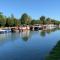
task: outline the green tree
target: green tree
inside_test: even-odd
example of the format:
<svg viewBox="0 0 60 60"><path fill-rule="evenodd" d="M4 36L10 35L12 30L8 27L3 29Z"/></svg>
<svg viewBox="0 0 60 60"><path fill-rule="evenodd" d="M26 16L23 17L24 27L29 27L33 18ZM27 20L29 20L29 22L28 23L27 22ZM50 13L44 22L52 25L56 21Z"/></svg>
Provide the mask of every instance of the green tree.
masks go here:
<svg viewBox="0 0 60 60"><path fill-rule="evenodd" d="M36 24L36 20L32 20L31 22L31 26L32 25Z"/></svg>
<svg viewBox="0 0 60 60"><path fill-rule="evenodd" d="M21 20L21 24L25 24L26 25L30 23L30 18L25 12L23 15L22 13Z"/></svg>
<svg viewBox="0 0 60 60"><path fill-rule="evenodd" d="M13 14L12 13L10 18L11 22L11 26L14 26L15 24L14 25L15 19Z"/></svg>
<svg viewBox="0 0 60 60"><path fill-rule="evenodd" d="M4 13L0 12L0 27L3 26L5 26L6 22L6 17L2 14Z"/></svg>
<svg viewBox="0 0 60 60"><path fill-rule="evenodd" d="M28 15L28 19L27 24L30 25L31 23L32 18L29 16Z"/></svg>
<svg viewBox="0 0 60 60"><path fill-rule="evenodd" d="M10 25L11 27L11 21L9 16L7 19L6 17L6 22L5 26L9 27Z"/></svg>
<svg viewBox="0 0 60 60"><path fill-rule="evenodd" d="M46 18L47 24L51 24L52 23L50 18Z"/></svg>
<svg viewBox="0 0 60 60"><path fill-rule="evenodd" d="M41 16L40 19L41 24L46 24L45 16Z"/></svg>

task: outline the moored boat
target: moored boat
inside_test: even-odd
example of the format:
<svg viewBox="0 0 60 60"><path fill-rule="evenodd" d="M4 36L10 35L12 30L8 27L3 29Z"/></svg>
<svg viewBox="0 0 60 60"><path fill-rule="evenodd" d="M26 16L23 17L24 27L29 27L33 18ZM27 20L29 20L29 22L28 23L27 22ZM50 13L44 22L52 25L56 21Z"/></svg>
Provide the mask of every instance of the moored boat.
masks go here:
<svg viewBox="0 0 60 60"><path fill-rule="evenodd" d="M0 29L0 33L8 33L12 31L9 29Z"/></svg>

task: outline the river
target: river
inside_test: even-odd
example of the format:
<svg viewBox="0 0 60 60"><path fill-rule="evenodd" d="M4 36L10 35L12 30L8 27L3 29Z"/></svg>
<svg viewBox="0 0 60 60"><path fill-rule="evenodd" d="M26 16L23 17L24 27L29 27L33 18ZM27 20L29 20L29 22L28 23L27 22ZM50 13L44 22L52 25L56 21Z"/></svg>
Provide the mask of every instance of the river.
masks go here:
<svg viewBox="0 0 60 60"><path fill-rule="evenodd" d="M53 29L55 30L51 30L43 31L42 30L36 31L29 31L29 30L18 33L19 32L15 33L8 33L0 34L0 60L45 60L46 56L48 56L50 51L53 49L51 48L55 48L54 47L60 39L60 30L57 30Z"/></svg>

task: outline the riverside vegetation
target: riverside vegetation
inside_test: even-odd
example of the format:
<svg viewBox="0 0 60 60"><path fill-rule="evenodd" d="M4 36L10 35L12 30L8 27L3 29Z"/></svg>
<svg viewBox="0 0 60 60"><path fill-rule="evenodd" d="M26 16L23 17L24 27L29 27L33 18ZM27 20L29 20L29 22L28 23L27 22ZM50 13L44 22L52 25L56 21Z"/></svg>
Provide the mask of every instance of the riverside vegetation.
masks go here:
<svg viewBox="0 0 60 60"><path fill-rule="evenodd" d="M12 13L11 16L7 17L8 16L4 16L2 12L0 12L0 27L10 27L14 26L12 27L16 26L25 25L29 25L40 24L44 24L42 25L47 24L56 24L56 25L60 24L60 21L54 19L48 18L44 17L46 16L41 16L40 18L36 20L37 19L32 19L27 13L23 13L21 17L21 18L18 19L15 17L14 16Z"/></svg>
<svg viewBox="0 0 60 60"><path fill-rule="evenodd" d="M58 42L54 48L52 50L49 55L50 56L47 56L46 60L60 60L60 41L58 41Z"/></svg>
<svg viewBox="0 0 60 60"><path fill-rule="evenodd" d="M24 60L27 60L27 58L28 58L28 60L30 59L30 60L33 60L34 59L34 60L45 60L45 59L43 59L46 56L46 54L48 54L48 56L46 57L46 60L59 60L60 59L60 41L59 41L56 46L52 44L56 44L55 41L57 42L57 40L54 39L59 38L60 40L59 33L60 33L60 31L59 31L60 29L58 29L58 31L56 31L57 29L53 29L53 30L47 30L47 31L44 31L42 30L42 31L40 31L40 34L39 34L39 32L36 32L36 31L31 31L30 32L29 31L28 32L27 31L26 32L25 31L20 33L21 34L21 36L18 33L16 34L16 33L8 33L8 35L5 34L5 35L4 34L0 34L0 39L1 41L6 41L8 43L6 40L10 41L11 39L12 43L11 44L13 44L11 45L11 48L13 45L14 47L13 47L14 49L12 50L12 52L15 51L15 55L14 56L17 56L15 58L17 58L18 56L20 57L18 58L19 60L23 60L24 59ZM0 27L15 27L15 26L20 26L20 25L34 25L34 24L42 24L42 25L45 25L45 24L54 24L54 25L59 25L60 24L60 21L54 19L51 19L51 18L47 18L45 16L41 16L38 20L33 19L28 14L24 13L22 14L21 18L18 19L16 17L14 17L14 15L12 13L11 16L8 17L6 16L4 16L2 12L0 12ZM0 55L2 60L7 58L3 58L5 56L5 57L8 57L9 60L11 58L11 60L14 59L13 57L11 58L11 56L8 55L9 54L13 56L14 53L11 53L9 52L12 48L8 50L7 50L9 52L7 55L7 56L3 52L6 52L4 51L4 47L2 48L3 50L0 51L1 52L2 51L2 55ZM13 42L13 40L18 42L16 42L17 44L20 44L18 46L21 46L22 47L22 49L15 48L15 45L14 45L15 43ZM29 44L28 43L23 43L23 39L26 42L29 40ZM49 48L51 48L53 50L50 52ZM26 47L26 44L27 44L27 46L28 48L23 48ZM49 42L50 44L49 46L47 42ZM9 44L7 45L10 48ZM53 49L52 48L53 46L55 46ZM35 53L32 55L32 53L31 52ZM5 47L5 49L7 49L7 47ZM36 38L39 38L36 40ZM54 40L52 40L52 37ZM35 43L35 40L37 43ZM38 48L39 48L39 51L38 51ZM50 52L50 54L47 53ZM27 56L25 55L27 53ZM52 33L53 31L54 33ZM50 33L52 33L51 35ZM30 36L29 34L31 34ZM26 35L25 37L24 35ZM56 36L55 38L54 36ZM22 56L20 54L22 54ZM32 56L34 56L33 58ZM30 57L29 59L28 57ZM27 33L25 34L25 33ZM36 34L36 33L38 33ZM39 35L41 35L39 36ZM9 36L7 37L7 36ZM31 37L31 36L33 36ZM29 39L29 38L31 38ZM49 38L47 39L47 38ZM30 39L32 39L30 40ZM31 40L33 40L31 41ZM31 43L31 42L33 42ZM22 45L22 44L24 44ZM29 45L29 44L31 44ZM34 45L34 44L36 44ZM44 47L42 48L42 47ZM29 50L27 51L27 50ZM32 50L30 51L30 50ZM33 50L35 50L33 51ZM49 51L47 52L47 51ZM21 53L21 52L23 52ZM42 55L42 54L44 54ZM29 56L27 57L27 56ZM25 57L23 58L23 57ZM55 33L55 34L54 33ZM58 35L58 36L57 35ZM22 38L21 37L22 37ZM50 38L51 38L51 39ZM49 40L48 39L49 39ZM22 41L21 40L22 40ZM19 41L20 41L20 42ZM54 41L54 42L53 41ZM18 43L19 42L19 43ZM31 45L31 46L30 46ZM51 46L52 45L52 46ZM29 48L30 47L30 48ZM33 48L32 48L33 47ZM31 49L32 48L32 49ZM27 53L28 52L28 53ZM43 53L44 52L44 53ZM20 54L19 54L20 53ZM23 53L23 54L22 54ZM25 55L25 56L24 55ZM22 57L22 58L21 57ZM30 59L31 58L31 59Z"/></svg>

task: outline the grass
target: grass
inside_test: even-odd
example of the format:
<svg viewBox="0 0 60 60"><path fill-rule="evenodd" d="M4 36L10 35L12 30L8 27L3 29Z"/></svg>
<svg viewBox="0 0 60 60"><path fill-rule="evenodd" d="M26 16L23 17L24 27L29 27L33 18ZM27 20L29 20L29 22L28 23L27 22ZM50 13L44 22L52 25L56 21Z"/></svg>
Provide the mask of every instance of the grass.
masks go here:
<svg viewBox="0 0 60 60"><path fill-rule="evenodd" d="M49 55L49 56L46 57L46 60L60 60L60 41L58 41L58 42L54 48L52 50Z"/></svg>

